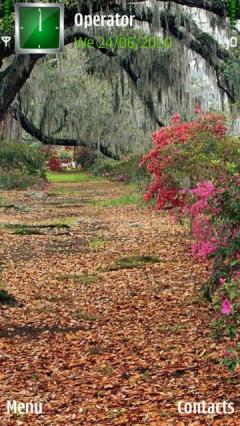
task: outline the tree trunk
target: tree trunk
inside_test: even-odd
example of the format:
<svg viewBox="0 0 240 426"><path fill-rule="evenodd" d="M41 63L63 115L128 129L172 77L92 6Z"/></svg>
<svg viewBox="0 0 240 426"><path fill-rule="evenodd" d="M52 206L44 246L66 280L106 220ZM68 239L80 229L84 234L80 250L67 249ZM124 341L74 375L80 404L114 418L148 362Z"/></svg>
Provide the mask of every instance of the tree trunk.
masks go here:
<svg viewBox="0 0 240 426"><path fill-rule="evenodd" d="M22 128L20 124L15 118L12 112L8 111L5 115L3 120L0 124L0 140L13 141L21 141L22 137Z"/></svg>

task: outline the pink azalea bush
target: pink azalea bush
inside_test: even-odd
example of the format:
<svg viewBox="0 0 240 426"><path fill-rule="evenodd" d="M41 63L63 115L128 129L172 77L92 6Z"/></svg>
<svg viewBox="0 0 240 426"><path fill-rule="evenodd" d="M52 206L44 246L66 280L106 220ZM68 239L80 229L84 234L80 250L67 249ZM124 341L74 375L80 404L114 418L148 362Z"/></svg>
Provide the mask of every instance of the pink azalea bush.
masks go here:
<svg viewBox="0 0 240 426"><path fill-rule="evenodd" d="M223 334L237 339L240 313L240 167L236 160L239 156L239 144L236 140L228 136L224 116L214 113L202 114L199 106L196 110L197 118L190 123L182 123L180 115L175 113L170 126L164 127L153 135L153 147L148 154L143 157L142 163L146 165L149 173L153 179L145 196L145 201L155 197L157 209L167 208L174 209L174 214L170 217L188 217L191 223L191 229L194 239L191 249L192 255L201 260L212 258L212 272L208 282L203 287L204 295L215 305L218 312L217 319L213 325L215 337L221 338Z"/></svg>

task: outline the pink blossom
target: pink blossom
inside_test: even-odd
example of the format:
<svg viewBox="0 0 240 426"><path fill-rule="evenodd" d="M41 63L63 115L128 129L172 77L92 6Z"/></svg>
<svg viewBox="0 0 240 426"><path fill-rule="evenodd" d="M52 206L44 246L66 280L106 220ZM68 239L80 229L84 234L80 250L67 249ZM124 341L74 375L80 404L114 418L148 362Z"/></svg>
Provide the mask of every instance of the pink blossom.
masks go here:
<svg viewBox="0 0 240 426"><path fill-rule="evenodd" d="M208 218L202 215L202 216L199 217L199 216L193 218L192 225L192 231L193 235L199 239L203 240L205 239L209 239L212 233L212 230L211 225Z"/></svg>
<svg viewBox="0 0 240 426"><path fill-rule="evenodd" d="M193 216L195 216L204 210L208 207L208 204L206 200L202 199L201 199L192 204L189 209L189 213Z"/></svg>
<svg viewBox="0 0 240 426"><path fill-rule="evenodd" d="M194 243L192 246L192 254L198 257L202 257L205 258L215 251L215 248L211 242L207 241L199 241L201 242Z"/></svg>
<svg viewBox="0 0 240 426"><path fill-rule="evenodd" d="M225 279L221 277L219 279L220 284L223 285L226 283L226 279Z"/></svg>
<svg viewBox="0 0 240 426"><path fill-rule="evenodd" d="M177 216L175 215L173 215L170 217L173 223L176 224L177 224Z"/></svg>
<svg viewBox="0 0 240 426"><path fill-rule="evenodd" d="M229 300L227 299L226 299L222 302L221 307L221 313L228 316L230 315L232 310L232 306Z"/></svg>
<svg viewBox="0 0 240 426"><path fill-rule="evenodd" d="M215 187L211 181L204 181L200 183L198 183L198 184L195 188L191 189L191 193L198 196L201 199L207 199L214 194L215 190Z"/></svg>

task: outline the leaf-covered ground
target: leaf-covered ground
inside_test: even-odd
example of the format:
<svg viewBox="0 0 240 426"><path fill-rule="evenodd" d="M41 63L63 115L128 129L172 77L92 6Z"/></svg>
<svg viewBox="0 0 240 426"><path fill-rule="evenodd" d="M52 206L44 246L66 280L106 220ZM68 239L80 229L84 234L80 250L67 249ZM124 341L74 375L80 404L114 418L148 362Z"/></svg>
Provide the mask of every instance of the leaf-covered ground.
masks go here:
<svg viewBox="0 0 240 426"><path fill-rule="evenodd" d="M1 193L0 222L0 250L3 288L16 298L17 305L1 305L0 338L1 425L81 425L85 426L124 425L128 426L205 425L236 425L240 423L239 399L239 375L227 372L218 362L219 354L224 348L224 341L220 344L211 339L209 326L213 312L199 296L199 290L207 275L206 265L196 263L189 254L190 239L186 229L172 223L167 215L157 213L151 208L139 205L125 185L91 180L90 181L54 183L45 193L30 191ZM235 403L235 414L227 416L179 415L176 407L178 400L193 401L231 401ZM43 415L6 415L6 403L7 399L25 402L43 402Z"/></svg>

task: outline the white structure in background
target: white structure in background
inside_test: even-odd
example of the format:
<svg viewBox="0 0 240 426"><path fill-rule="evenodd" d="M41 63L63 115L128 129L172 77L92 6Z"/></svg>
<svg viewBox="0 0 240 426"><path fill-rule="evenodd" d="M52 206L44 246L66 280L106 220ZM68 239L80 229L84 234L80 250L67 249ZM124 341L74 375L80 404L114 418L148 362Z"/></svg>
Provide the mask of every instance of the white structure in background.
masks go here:
<svg viewBox="0 0 240 426"><path fill-rule="evenodd" d="M62 163L61 166L62 169L75 169L77 166L76 161L72 161L67 163Z"/></svg>

